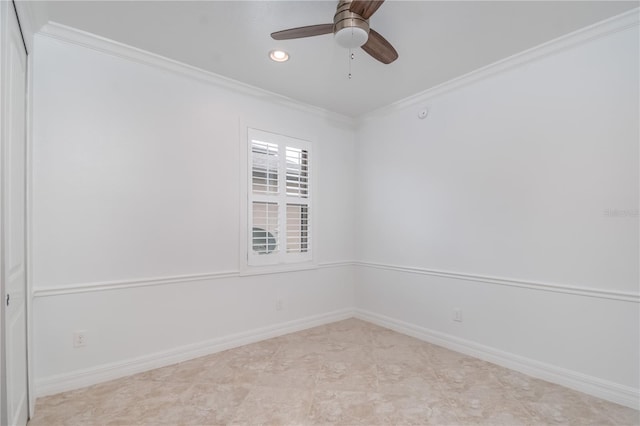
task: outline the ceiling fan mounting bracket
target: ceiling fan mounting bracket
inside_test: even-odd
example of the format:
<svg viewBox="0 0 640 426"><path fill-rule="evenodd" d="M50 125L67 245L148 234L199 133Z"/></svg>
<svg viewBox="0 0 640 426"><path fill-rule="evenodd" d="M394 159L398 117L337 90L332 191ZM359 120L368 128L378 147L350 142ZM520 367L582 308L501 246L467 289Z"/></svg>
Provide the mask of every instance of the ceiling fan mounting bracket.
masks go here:
<svg viewBox="0 0 640 426"><path fill-rule="evenodd" d="M363 30L368 34L370 30L369 24L369 20L364 18L358 14L350 11L351 0L340 0L336 13L334 16L334 34L345 28L359 28Z"/></svg>

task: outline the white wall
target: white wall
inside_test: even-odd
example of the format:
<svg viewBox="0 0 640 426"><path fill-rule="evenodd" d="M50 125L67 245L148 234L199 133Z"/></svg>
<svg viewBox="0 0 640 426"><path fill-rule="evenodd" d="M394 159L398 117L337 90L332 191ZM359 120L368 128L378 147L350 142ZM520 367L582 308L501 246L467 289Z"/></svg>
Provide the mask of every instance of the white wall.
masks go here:
<svg viewBox="0 0 640 426"><path fill-rule="evenodd" d="M41 35L35 38L33 89L32 206L32 286L35 291L34 314L36 392L42 395L351 314L353 307L361 317L623 403L637 403L639 381L638 238L638 26L589 41L409 106L371 115L357 131L322 116ZM240 183L240 129L247 125L313 141L316 158L316 260L323 266L307 271L251 276L239 276ZM72 349L72 331L87 330L88 347ZM452 322L452 309L462 308L463 322ZM417 111L429 104L429 118L419 121ZM275 311L277 298L284 298L285 310Z"/></svg>
<svg viewBox="0 0 640 426"><path fill-rule="evenodd" d="M314 114L119 57L40 35L35 37L33 89L32 204L32 287L35 294L34 307L35 375L39 394L87 383L110 371L140 368L181 357L181 352L214 350L229 339L272 333L342 316L353 307L353 267L337 264L354 259L354 132L348 125ZM239 276L240 188L241 134L246 125L313 141L316 179L315 225L317 238L315 259L321 268L306 271L256 276ZM72 332L86 329L88 346L80 349L72 348ZM275 305L278 297L284 300L284 309L276 312Z"/></svg>
<svg viewBox="0 0 640 426"><path fill-rule="evenodd" d="M481 347L512 359L519 357L546 364L551 372L575 378L581 375L615 391L638 397L639 317L638 162L639 146L638 26L589 41L404 108L390 109L364 120L357 135L359 208L357 238L358 260L368 265L359 267L355 302L363 317L407 327L454 342L464 342L468 349ZM427 120L418 119L417 112L426 104L431 108ZM452 322L452 314L455 307L462 308L463 322Z"/></svg>

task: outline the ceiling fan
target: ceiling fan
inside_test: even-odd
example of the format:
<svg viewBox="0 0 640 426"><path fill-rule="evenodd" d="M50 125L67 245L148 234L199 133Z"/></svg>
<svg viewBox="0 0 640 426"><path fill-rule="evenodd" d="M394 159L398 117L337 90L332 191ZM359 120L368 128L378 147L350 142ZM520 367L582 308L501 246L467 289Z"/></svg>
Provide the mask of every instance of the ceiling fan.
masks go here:
<svg viewBox="0 0 640 426"><path fill-rule="evenodd" d="M382 4L385 0L340 0L332 23L307 26L283 30L272 33L271 37L276 40L284 40L302 38L333 33L337 42L344 47L352 48L361 47L367 53L377 60L385 64L389 64L398 58L398 53L386 39L377 32L369 27L369 19Z"/></svg>

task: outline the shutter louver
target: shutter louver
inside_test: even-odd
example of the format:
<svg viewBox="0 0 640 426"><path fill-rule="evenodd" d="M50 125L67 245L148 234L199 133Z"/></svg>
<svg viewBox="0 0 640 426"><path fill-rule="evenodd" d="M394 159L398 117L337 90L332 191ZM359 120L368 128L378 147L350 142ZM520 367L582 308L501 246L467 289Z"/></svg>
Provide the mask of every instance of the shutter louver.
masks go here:
<svg viewBox="0 0 640 426"><path fill-rule="evenodd" d="M309 223L308 206L299 204L287 204L286 213L286 225L287 243L286 247L287 253L307 253L309 246Z"/></svg>
<svg viewBox="0 0 640 426"><path fill-rule="evenodd" d="M279 187L278 167L279 163L278 145L276 144L254 140L252 140L252 187L253 193L260 194L277 194Z"/></svg>
<svg viewBox="0 0 640 426"><path fill-rule="evenodd" d="M255 253L260 254L266 254L278 252L278 203L254 202L252 207L253 211L252 238L252 248Z"/></svg>
<svg viewBox="0 0 640 426"><path fill-rule="evenodd" d="M306 150L292 147L286 147L286 192L288 196L308 198L308 153Z"/></svg>

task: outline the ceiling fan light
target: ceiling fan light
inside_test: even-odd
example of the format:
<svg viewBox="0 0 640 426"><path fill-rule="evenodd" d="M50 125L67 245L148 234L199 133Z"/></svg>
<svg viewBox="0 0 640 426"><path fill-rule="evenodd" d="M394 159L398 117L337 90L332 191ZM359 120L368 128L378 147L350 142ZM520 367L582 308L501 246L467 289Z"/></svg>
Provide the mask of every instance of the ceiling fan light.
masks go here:
<svg viewBox="0 0 640 426"><path fill-rule="evenodd" d="M355 27L346 27L339 30L335 33L335 39L340 46L347 48L355 48L359 47L363 45L367 42L368 38L368 32L362 28L353 26Z"/></svg>

